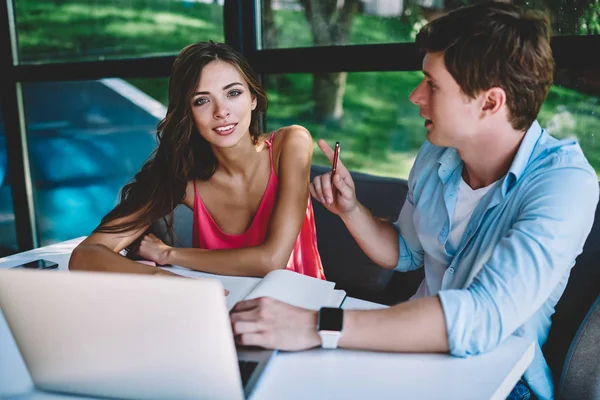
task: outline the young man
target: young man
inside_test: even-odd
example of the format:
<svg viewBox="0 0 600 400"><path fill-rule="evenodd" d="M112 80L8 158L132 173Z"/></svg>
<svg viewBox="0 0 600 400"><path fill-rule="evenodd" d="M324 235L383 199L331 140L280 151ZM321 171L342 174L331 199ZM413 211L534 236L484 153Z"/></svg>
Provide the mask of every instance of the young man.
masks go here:
<svg viewBox="0 0 600 400"><path fill-rule="evenodd" d="M425 267L425 278L412 300L384 310L344 311L339 347L404 352L447 352L461 357L492 350L513 333L537 341L535 359L511 395L530 389L540 400L554 397L551 373L540 350L547 337L554 308L565 288L570 270L592 226L599 195L596 175L574 140L555 140L535 120L552 82L554 65L549 43L550 29L547 17L501 2L458 9L427 24L419 33L416 44L426 52L423 63L424 79L409 97L419 108L427 130L427 140L420 150L408 180L409 192L397 223L393 224L374 217L356 200L353 179L341 162L331 188L329 173L316 178L311 185L312 196L340 216L365 253L383 267L404 271ZM317 312L297 308L269 299L259 299L238 303L230 316L239 343L290 350L304 349L325 344L332 348L338 344L322 342L317 330ZM334 152L321 140L320 146L331 161ZM322 318L339 318L322 309Z"/></svg>

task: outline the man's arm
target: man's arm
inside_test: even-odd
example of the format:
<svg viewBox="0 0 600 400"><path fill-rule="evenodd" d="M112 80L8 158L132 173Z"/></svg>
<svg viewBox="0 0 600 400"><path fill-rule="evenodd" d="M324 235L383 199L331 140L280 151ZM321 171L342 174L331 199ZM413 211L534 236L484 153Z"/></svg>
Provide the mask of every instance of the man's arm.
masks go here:
<svg viewBox="0 0 600 400"><path fill-rule="evenodd" d="M494 248L490 257L465 290L444 290L438 294L445 314L451 353L460 357L490 351L512 334L538 311L568 274L591 229L598 200L598 185L596 175L588 168L579 168L575 165L568 165L558 170L547 171L534 177L527 183L517 218L510 229Z"/></svg>
<svg viewBox="0 0 600 400"><path fill-rule="evenodd" d="M395 268L398 264L400 256L419 264L407 266L402 269L410 269L418 267L422 264L422 250L417 240L409 240L409 242L418 244L417 248L410 246L400 238L400 244L398 233L393 223L374 216L356 199L355 186L351 175L339 157L337 171L331 186L331 172L315 177L309 187L312 197L322 203L330 212L339 215L360 247L370 259L380 266L390 269ZM398 224L403 236L406 234L412 238L417 239L412 222L412 208L404 206ZM333 161L334 153L330 146L323 140L319 140L318 145L329 160ZM401 248L406 254L400 254Z"/></svg>
<svg viewBox="0 0 600 400"><path fill-rule="evenodd" d="M375 310L348 310L344 312L343 334L338 345L345 348L395 352L448 352L449 348L443 311L438 296L431 296L403 303L387 309ZM316 329L317 312L296 307L268 298L259 298L238 303L231 311L231 318L234 335L238 344L285 350L300 350L318 346L322 343Z"/></svg>

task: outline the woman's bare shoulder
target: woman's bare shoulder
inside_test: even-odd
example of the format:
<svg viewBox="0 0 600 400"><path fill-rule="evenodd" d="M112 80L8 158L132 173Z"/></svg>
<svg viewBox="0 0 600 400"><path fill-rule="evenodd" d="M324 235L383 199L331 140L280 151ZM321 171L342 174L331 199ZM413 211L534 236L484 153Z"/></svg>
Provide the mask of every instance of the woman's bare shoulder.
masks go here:
<svg viewBox="0 0 600 400"><path fill-rule="evenodd" d="M299 125L291 125L279 129L274 135L273 152L277 169L279 172L279 166L288 163L283 161L285 159L295 162L302 160L310 165L314 146L311 134L307 129Z"/></svg>
<svg viewBox="0 0 600 400"><path fill-rule="evenodd" d="M313 144L312 137L308 129L300 125L291 125L280 128L274 133L274 144L281 148L289 147L293 147L297 150L305 149L312 152Z"/></svg>

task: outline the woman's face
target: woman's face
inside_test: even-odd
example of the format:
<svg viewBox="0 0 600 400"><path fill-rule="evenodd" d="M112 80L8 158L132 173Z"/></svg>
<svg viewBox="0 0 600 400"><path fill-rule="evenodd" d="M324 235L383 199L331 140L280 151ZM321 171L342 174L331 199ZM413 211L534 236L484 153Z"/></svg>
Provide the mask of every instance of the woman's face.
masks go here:
<svg viewBox="0 0 600 400"><path fill-rule="evenodd" d="M220 61L213 61L204 67L195 91L191 100L191 110L196 127L204 139L212 145L217 147L228 148L237 145L242 138L249 137L249 127L251 120L251 113L256 107L256 98L251 93L247 83L236 68L228 63Z"/></svg>

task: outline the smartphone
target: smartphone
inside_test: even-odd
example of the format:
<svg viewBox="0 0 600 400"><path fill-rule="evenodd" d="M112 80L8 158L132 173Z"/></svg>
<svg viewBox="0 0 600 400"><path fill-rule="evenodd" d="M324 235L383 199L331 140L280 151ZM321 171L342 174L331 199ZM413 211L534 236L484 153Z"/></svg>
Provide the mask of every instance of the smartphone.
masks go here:
<svg viewBox="0 0 600 400"><path fill-rule="evenodd" d="M43 270L49 270L56 269L58 268L58 264L52 261L47 260L43 259L39 259L30 262L13 267L12 268L32 269Z"/></svg>

